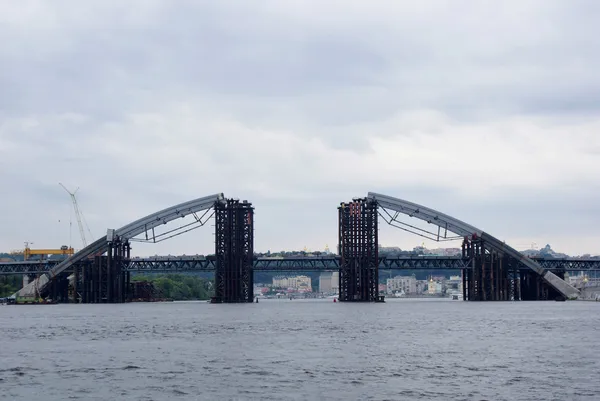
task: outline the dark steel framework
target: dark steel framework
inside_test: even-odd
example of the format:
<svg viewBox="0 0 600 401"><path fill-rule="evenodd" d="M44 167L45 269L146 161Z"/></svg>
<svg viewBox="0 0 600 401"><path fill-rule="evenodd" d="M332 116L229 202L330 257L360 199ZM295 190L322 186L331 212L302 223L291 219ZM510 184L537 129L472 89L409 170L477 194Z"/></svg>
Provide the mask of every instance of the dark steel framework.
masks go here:
<svg viewBox="0 0 600 401"><path fill-rule="evenodd" d="M339 223L339 250L340 254L339 287L339 300L343 302L373 302L383 300L378 294L379 268L378 245L378 218L377 203L366 199L355 199L349 203L343 203L338 207Z"/></svg>
<svg viewBox="0 0 600 401"><path fill-rule="evenodd" d="M253 242L254 237L253 222L254 209L251 203L245 201L241 202L233 199L229 199L224 202L215 202L215 255L216 259L215 268L215 296L212 302L219 303L236 303L253 302L254 298L253 291Z"/></svg>
<svg viewBox="0 0 600 401"><path fill-rule="evenodd" d="M44 298L61 303L69 303L69 285L68 274L62 273L57 275L50 285L45 288L41 293Z"/></svg>
<svg viewBox="0 0 600 401"><path fill-rule="evenodd" d="M383 211L391 210L381 215L388 224L415 234L437 241L443 241L455 238L463 238L465 243L462 255L472 259L472 268L470 274L463 278L464 299L488 301L497 300L507 300L511 294L514 300L517 277L531 281L528 273L519 274L516 270L519 265L525 266L541 278L545 285L539 284L540 290L535 292L537 299L546 299L556 294L563 299L578 296L580 291L562 279L561 275L564 271L557 274L534 260L526 257L516 250L492 235L457 219L432 209L404 200L376 193L368 193L368 199L375 201ZM399 215L417 219L437 227L437 233L428 228L424 229L398 220ZM534 293L533 283L523 287L523 279L520 285L521 296Z"/></svg>
<svg viewBox="0 0 600 401"><path fill-rule="evenodd" d="M463 271L463 299L471 301L507 301L530 300L547 300L560 298L561 294L543 280L541 276L524 266L516 259L508 255L504 254L489 246L481 239L465 239L462 246L463 258L471 261L471 268ZM549 263L547 259L539 259L541 265L547 264L556 267L555 274L564 280L565 265L556 265ZM582 264L578 263L571 266L575 268L581 268Z"/></svg>
<svg viewBox="0 0 600 401"><path fill-rule="evenodd" d="M200 217L195 213L212 208L215 202L220 202L223 198L223 193L213 195L196 199L176 205L148 215L116 230L108 230L106 236L100 238L68 258L53 266L49 271L41 275L13 295L18 296L27 296L33 292L46 292L45 287L51 284L52 280L63 272L72 269L75 264L87 261L88 259L105 252L107 242L111 242L115 235L125 241L136 240L135 237L146 232L146 241L158 242L188 232L205 224L204 216ZM184 217L191 214L195 217L195 221L158 235L153 232L155 228L174 220ZM152 231L152 235L147 234Z"/></svg>
<svg viewBox="0 0 600 401"><path fill-rule="evenodd" d="M127 302L130 298L131 291L130 284L130 273L127 269L130 259L130 254L131 248L128 240L123 241L116 235L112 241L107 243L107 247L106 256L95 255L92 263L88 263L74 266L73 295L74 302L83 303L120 303Z"/></svg>
<svg viewBox="0 0 600 401"><path fill-rule="evenodd" d="M516 263L510 263L510 258L504 256L495 249L487 247L484 241L480 239L472 240L465 238L462 247L463 257L471 260L471 269L467 272L463 272L463 299L473 301L496 301L519 300L518 294L515 294L516 285L515 280L518 276L518 267Z"/></svg>
<svg viewBox="0 0 600 401"><path fill-rule="evenodd" d="M132 258L126 265L126 270L135 273L170 272L191 272L214 271L216 262L214 257L179 256L171 257ZM472 260L460 256L407 256L390 257L379 256L379 270L404 269L470 270L472 266ZM254 271L339 271L340 256L327 256L325 257L298 257L278 258L260 257L254 259L253 267ZM600 259L554 259L532 258L546 269L557 272L600 271ZM0 275L34 275L41 274L49 271L59 261L46 260L42 261L12 262L0 262ZM80 268L90 264L86 261L77 263ZM520 271L528 268L517 261ZM69 274L74 271L68 270Z"/></svg>

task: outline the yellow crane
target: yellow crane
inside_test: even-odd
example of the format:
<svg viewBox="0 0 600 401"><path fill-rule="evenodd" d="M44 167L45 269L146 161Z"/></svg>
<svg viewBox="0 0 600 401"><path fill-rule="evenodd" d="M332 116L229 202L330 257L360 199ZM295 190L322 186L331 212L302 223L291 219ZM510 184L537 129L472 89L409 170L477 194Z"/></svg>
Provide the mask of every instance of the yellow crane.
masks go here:
<svg viewBox="0 0 600 401"><path fill-rule="evenodd" d="M23 252L24 260L28 260L31 256L36 255L42 255L42 259L44 255L48 256L49 255L65 255L70 256L74 254L74 249L67 246L63 246L59 249L31 249L27 244Z"/></svg>

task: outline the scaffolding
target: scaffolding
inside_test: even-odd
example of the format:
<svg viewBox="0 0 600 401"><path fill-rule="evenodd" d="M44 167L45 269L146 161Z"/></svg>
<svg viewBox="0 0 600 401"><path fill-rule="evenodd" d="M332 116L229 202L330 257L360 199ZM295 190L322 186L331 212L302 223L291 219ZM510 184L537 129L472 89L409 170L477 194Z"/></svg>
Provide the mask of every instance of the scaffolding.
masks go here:
<svg viewBox="0 0 600 401"><path fill-rule="evenodd" d="M253 302L254 298L253 289L253 248L254 238L253 219L254 209L250 202L229 199L224 202L215 202L215 253L216 261L215 284L215 296L211 301L215 303L240 303Z"/></svg>
<svg viewBox="0 0 600 401"><path fill-rule="evenodd" d="M377 203L367 199L355 199L349 203L341 203L338 208L339 222L339 250L341 258L339 276L339 300L343 302L370 302L383 301L383 297L379 296L378 286L379 274L378 239L378 216Z"/></svg>

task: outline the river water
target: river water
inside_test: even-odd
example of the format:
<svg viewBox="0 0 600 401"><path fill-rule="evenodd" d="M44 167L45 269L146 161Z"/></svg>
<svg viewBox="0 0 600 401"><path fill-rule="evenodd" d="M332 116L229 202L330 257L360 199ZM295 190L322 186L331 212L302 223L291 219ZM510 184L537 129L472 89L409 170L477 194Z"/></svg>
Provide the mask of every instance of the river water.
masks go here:
<svg viewBox="0 0 600 401"><path fill-rule="evenodd" d="M205 302L105 305L0 306L0 399L7 400L333 400L600 400L600 302L531 302L477 303L443 300L391 300L383 304L354 304L334 303L330 300L273 300L241 305L212 305Z"/></svg>

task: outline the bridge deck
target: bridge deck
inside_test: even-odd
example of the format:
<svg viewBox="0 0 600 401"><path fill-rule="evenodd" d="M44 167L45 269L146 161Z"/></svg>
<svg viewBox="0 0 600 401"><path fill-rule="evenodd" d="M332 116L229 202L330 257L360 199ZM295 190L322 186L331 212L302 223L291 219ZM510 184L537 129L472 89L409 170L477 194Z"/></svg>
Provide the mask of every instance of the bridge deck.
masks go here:
<svg viewBox="0 0 600 401"><path fill-rule="evenodd" d="M210 258L185 256L179 257L132 258L127 265L127 270L134 272L198 272L215 270L215 260ZM437 270L461 270L470 268L470 260L457 257L416 256L402 256L398 257L381 257L379 266L380 270L420 270L424 269ZM337 271L339 267L339 257L303 257L281 258L255 258L254 263L254 271L284 271L288 272L317 271ZM558 271L600 271L600 259L553 259L533 258L537 263L546 269ZM51 260L43 262L33 261L0 263L0 275L21 274L41 274L49 271L60 262Z"/></svg>

